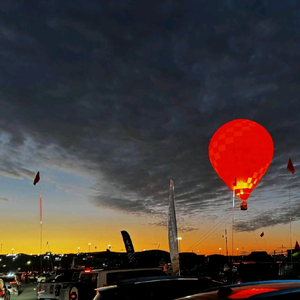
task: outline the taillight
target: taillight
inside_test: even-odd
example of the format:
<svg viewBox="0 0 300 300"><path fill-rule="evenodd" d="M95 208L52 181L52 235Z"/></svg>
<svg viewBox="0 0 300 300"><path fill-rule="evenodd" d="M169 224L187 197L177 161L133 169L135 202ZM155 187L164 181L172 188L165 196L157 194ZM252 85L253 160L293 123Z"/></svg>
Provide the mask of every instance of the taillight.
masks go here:
<svg viewBox="0 0 300 300"><path fill-rule="evenodd" d="M76 292L72 292L70 295L70 299L75 300L77 299L77 295Z"/></svg>
<svg viewBox="0 0 300 300"><path fill-rule="evenodd" d="M91 269L89 268L87 269L85 269L84 272L86 273L90 273L91 271Z"/></svg>
<svg viewBox="0 0 300 300"><path fill-rule="evenodd" d="M4 294L3 291L0 291L0 295L3 295Z"/></svg>
<svg viewBox="0 0 300 300"><path fill-rule="evenodd" d="M11 281L10 284L16 284L18 282L14 281Z"/></svg>

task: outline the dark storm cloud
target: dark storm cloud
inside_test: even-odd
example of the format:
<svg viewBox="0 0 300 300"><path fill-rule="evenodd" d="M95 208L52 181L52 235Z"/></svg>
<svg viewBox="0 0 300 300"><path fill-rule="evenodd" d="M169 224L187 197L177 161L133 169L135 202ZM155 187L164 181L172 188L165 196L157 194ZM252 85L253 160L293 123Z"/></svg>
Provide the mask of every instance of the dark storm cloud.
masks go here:
<svg viewBox="0 0 300 300"><path fill-rule="evenodd" d="M189 227L184 225L182 226L178 226L178 232L182 233L187 232L198 230L198 228L194 227L195 228L191 227ZM167 228L167 223L166 221L163 221L159 222L149 223L148 225L154 226L158 226Z"/></svg>
<svg viewBox="0 0 300 300"><path fill-rule="evenodd" d="M247 231L253 231L260 228L265 227L270 227L268 226L279 228L287 229L282 226L290 223L290 216L292 221L299 220L300 216L299 209L300 209L300 205L296 202L291 205L287 202L279 208L275 209L271 209L267 211L263 212L258 212L258 215L257 215L251 219L251 222L242 222L244 221L235 222L235 227L236 231L240 232Z"/></svg>
<svg viewBox="0 0 300 300"><path fill-rule="evenodd" d="M291 156L297 168L298 160L300 119L299 84L300 50L298 12L291 0L283 7L273 4L265 6L254 1L247 1L247 6L240 1L151 1L151 2L103 1L99 5L90 0L84 5L79 1L6 1L0 26L1 42L1 69L0 116L2 152L1 174L15 178L30 177L34 168L42 164L82 174L92 174L96 182L91 188L93 195L90 200L97 206L114 209L136 214L143 213L165 218L168 201L168 181L171 177L175 183L175 196L179 218L215 218L219 212L230 212L230 192L212 168L208 156L208 147L211 136L224 123L236 118L249 118L263 125L270 133L274 141L274 161L256 190L283 196L288 184L287 160ZM249 214L255 226L266 226L265 217ZM298 176L296 171L291 188L296 192ZM271 225L282 222L279 216L270 220ZM255 230L251 226L243 225L244 230ZM253 192L253 204L257 200ZM296 213L293 218L300 219Z"/></svg>

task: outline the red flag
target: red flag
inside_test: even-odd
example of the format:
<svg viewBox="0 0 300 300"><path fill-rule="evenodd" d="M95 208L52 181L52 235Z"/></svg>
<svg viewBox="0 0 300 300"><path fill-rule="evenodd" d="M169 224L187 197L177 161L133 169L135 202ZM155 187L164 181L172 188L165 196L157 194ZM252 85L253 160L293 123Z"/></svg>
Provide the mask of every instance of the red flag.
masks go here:
<svg viewBox="0 0 300 300"><path fill-rule="evenodd" d="M263 237L264 236L264 232L263 231L260 235L260 237Z"/></svg>
<svg viewBox="0 0 300 300"><path fill-rule="evenodd" d="M40 174L38 171L37 173L34 180L33 185L35 185L39 182L40 178Z"/></svg>
<svg viewBox="0 0 300 300"><path fill-rule="evenodd" d="M295 169L292 162L291 158L290 157L287 165L287 170L291 172L293 175L295 173Z"/></svg>
<svg viewBox="0 0 300 300"><path fill-rule="evenodd" d="M300 250L300 247L298 241L296 241L295 248L295 250Z"/></svg>

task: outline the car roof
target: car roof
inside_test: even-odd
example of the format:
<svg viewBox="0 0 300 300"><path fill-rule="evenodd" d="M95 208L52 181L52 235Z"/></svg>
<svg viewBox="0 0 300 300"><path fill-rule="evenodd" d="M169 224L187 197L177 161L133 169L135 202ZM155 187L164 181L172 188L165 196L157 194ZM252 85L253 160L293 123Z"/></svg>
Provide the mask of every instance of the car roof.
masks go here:
<svg viewBox="0 0 300 300"><path fill-rule="evenodd" d="M158 267L155 267L151 268L126 268L122 269L118 268L102 269L104 268L96 269L90 269L84 270L80 273L83 274L87 274L103 272L111 273L118 272L122 272L139 271L155 270L159 270L163 271L162 268Z"/></svg>
<svg viewBox="0 0 300 300"><path fill-rule="evenodd" d="M217 288L212 291L194 295L183 297L178 299L200 300L227 299L257 299L264 298L268 299L268 297L281 295L293 293L300 293L300 280L271 280L273 281L268 281L252 282L240 284L228 285Z"/></svg>
<svg viewBox="0 0 300 300"><path fill-rule="evenodd" d="M103 287L99 287L94 290L102 291L111 288L115 288L119 286L134 284L141 284L145 283L145 284L149 283L169 281L193 281L206 280L210 280L212 279L206 277L188 276L171 276L165 275L167 276L161 276L141 277L121 280L117 285L112 285Z"/></svg>
<svg viewBox="0 0 300 300"><path fill-rule="evenodd" d="M16 276L12 275L8 275L10 276L1 276L0 278L5 282L15 281L16 280Z"/></svg>
<svg viewBox="0 0 300 300"><path fill-rule="evenodd" d="M135 278L123 280L120 283L120 285L125 284L136 284L149 282L162 281L172 281L187 280L191 281L195 280L196 281L200 279L197 277L188 277L183 276L179 277L171 276L152 276L150 277L145 277Z"/></svg>

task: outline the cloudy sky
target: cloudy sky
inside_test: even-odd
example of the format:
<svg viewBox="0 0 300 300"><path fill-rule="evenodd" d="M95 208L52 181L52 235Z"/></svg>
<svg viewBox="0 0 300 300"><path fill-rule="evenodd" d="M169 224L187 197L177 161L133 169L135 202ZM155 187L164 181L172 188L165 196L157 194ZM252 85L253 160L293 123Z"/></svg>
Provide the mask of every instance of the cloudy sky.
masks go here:
<svg viewBox="0 0 300 300"><path fill-rule="evenodd" d="M39 193L41 189L43 201L43 251L66 252L87 251L91 242L90 250L105 250L109 243L114 251L124 251L120 230L126 230L130 233L136 250L161 248L168 251L167 216L169 178L174 180L179 235L182 237L181 250L208 254L225 252L224 231L228 230L228 248L248 252L254 250L280 250L300 239L299 173L297 169L300 145L299 133L300 125L299 77L300 61L300 8L296 0L252 1L224 0L92 1L3 0L1 6L0 35L0 85L0 201L2 230L1 239L1 252L8 253L13 247L15 252L36 253L40 252L39 211ZM208 146L213 133L225 123L238 118L250 119L264 126L272 137L274 144L274 157L269 169L249 198L248 211L236 210L232 213L232 193L212 168L208 155ZM285 169L291 156L296 170L293 175ZM41 174L40 184L33 186L33 179L38 170ZM235 227L234 240L232 245L231 227L233 214ZM292 233L290 236L290 213L292 217ZM259 237L263 230L266 236Z"/></svg>

